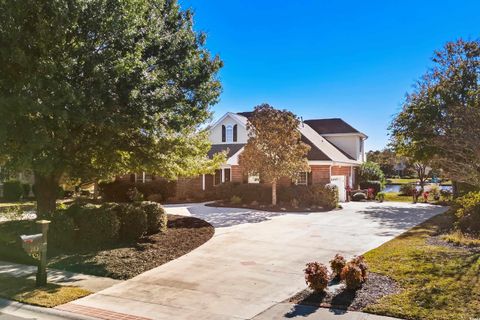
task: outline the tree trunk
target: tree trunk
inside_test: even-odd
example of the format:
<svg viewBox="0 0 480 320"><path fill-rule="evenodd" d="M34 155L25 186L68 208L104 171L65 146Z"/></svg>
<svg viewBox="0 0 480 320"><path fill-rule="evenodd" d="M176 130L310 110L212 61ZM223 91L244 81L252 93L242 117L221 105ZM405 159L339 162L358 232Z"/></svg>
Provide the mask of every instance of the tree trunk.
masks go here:
<svg viewBox="0 0 480 320"><path fill-rule="evenodd" d="M59 182L59 178L54 174L40 174L36 172L34 174L35 186L35 193L37 205L37 218L44 218L55 211L56 207L56 202L58 195Z"/></svg>
<svg viewBox="0 0 480 320"><path fill-rule="evenodd" d="M273 182L272 180L272 204L274 207L277 203L277 195L276 191L277 183L275 179Z"/></svg>

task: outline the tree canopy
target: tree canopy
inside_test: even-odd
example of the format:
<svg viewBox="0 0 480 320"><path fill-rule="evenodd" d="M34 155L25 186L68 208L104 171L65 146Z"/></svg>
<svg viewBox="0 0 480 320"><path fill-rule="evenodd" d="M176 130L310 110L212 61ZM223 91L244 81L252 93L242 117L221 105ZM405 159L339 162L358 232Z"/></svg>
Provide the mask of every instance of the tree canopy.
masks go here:
<svg viewBox="0 0 480 320"><path fill-rule="evenodd" d="M412 158L420 163L430 162L442 169L450 178L476 186L480 186L480 150L479 146L480 136L480 64L480 41L466 41L461 40L447 43L442 50L436 52L433 58L433 67L418 82L412 93L408 94L402 110L396 117L391 125L392 144L399 152Z"/></svg>
<svg viewBox="0 0 480 320"><path fill-rule="evenodd" d="M199 172L215 165L205 157L209 147L207 135L198 128L210 115L209 107L216 102L222 88L216 74L223 64L218 57L212 57L205 47L205 34L194 32L192 11L181 9L175 0L74 0L68 1L0 0L0 152L5 160L4 166L19 169L30 169L34 172L39 211L52 211L52 196L62 175L84 178L105 177L137 170L147 171L168 177Z"/></svg>
<svg viewBox="0 0 480 320"><path fill-rule="evenodd" d="M306 156L310 147L301 141L301 134L299 130L300 121L292 112L285 110L278 110L267 104L263 104L256 107L251 118L250 117L247 124L248 136L248 141L239 159L240 166L249 174L260 174L261 178L267 182L272 183L272 204L276 206L276 186L278 181L283 177L293 178L297 177L300 172L305 172L310 170Z"/></svg>

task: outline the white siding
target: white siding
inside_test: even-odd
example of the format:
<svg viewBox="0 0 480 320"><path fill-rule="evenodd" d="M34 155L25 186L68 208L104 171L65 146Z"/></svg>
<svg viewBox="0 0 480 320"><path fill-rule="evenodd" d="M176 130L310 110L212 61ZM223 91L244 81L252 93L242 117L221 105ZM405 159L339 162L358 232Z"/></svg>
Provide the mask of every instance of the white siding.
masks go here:
<svg viewBox="0 0 480 320"><path fill-rule="evenodd" d="M357 135L340 135L336 136L323 135L326 139L337 147L341 149L348 154L358 161L363 161L363 154L364 150L362 145L363 143L362 139Z"/></svg>
<svg viewBox="0 0 480 320"><path fill-rule="evenodd" d="M222 125L233 125L237 124L237 141L232 143L246 143L248 138L246 128L235 119L228 114L221 122L217 123L215 127L211 128L210 133L210 140L212 144L226 144L229 142L222 142Z"/></svg>

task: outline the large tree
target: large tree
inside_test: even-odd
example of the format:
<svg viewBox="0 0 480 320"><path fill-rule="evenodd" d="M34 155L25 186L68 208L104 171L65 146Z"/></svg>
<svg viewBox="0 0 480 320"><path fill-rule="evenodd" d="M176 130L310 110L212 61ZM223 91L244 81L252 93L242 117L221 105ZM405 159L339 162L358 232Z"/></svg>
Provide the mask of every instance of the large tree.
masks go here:
<svg viewBox="0 0 480 320"><path fill-rule="evenodd" d="M446 43L443 49L435 53L433 68L427 72L417 84L413 92L408 95L404 104L403 109L396 117L391 125L392 141L397 150L424 164L428 161L441 168L452 179L480 187L480 45L480 41L459 41Z"/></svg>
<svg viewBox="0 0 480 320"><path fill-rule="evenodd" d="M198 126L210 116L209 108L218 98L221 87L216 75L222 64L218 57L212 57L204 46L206 35L193 31L192 13L188 10L182 11L175 0L55 0L47 1L25 0L0 0L0 150L5 166L15 169L31 169L34 173L38 212L41 215L54 210L59 180L65 175L82 178L103 177L135 170L143 170L169 177L198 172L214 164L206 159L205 154L209 147L206 134Z"/></svg>
<svg viewBox="0 0 480 320"><path fill-rule="evenodd" d="M272 184L272 205L277 205L277 200L276 194L277 182L283 177L296 178L300 172L304 172L310 170L306 156L310 147L301 141L301 134L299 130L300 121L293 113L286 110L277 110L267 104L263 104L256 107L251 118L250 117L247 124L248 136L248 141L239 159L239 164L247 174L259 174L262 180Z"/></svg>

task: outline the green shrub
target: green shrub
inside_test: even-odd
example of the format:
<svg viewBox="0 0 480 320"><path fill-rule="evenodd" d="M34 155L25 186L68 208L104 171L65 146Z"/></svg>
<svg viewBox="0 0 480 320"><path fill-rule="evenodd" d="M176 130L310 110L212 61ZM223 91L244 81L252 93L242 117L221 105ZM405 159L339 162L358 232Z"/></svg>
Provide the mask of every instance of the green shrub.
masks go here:
<svg viewBox="0 0 480 320"><path fill-rule="evenodd" d="M25 184L22 184L22 197L25 199L29 197L30 196L31 186L31 185L27 183L23 183Z"/></svg>
<svg viewBox="0 0 480 320"><path fill-rule="evenodd" d="M367 199L366 195L365 194L361 192L359 192L355 193L352 197L352 200L355 201L363 201Z"/></svg>
<svg viewBox="0 0 480 320"><path fill-rule="evenodd" d="M271 203L271 188L269 185L259 184L241 184L237 182L227 182L214 187L215 199L220 200L229 201L232 196L237 196L241 198L244 203L250 203L254 201L259 201L257 202L267 204Z"/></svg>
<svg viewBox="0 0 480 320"><path fill-rule="evenodd" d="M147 198L148 201L159 203L162 203L163 199L162 195L160 194L151 194L153 195L149 195Z"/></svg>
<svg viewBox="0 0 480 320"><path fill-rule="evenodd" d="M107 202L125 202L138 201L138 197L132 197L132 191L135 187L146 199L154 195L159 199L158 194L163 202L175 196L176 192L176 181L168 181L164 179L156 179L144 183L140 182L134 183L129 181L119 180L107 183L105 182L99 184L99 189L103 200Z"/></svg>
<svg viewBox="0 0 480 320"><path fill-rule="evenodd" d="M380 202L383 202L385 198L385 194L384 192L381 192L377 193L376 199Z"/></svg>
<svg viewBox="0 0 480 320"><path fill-rule="evenodd" d="M332 184L328 184L323 187L322 197L320 199L319 205L323 207L325 209L329 210L333 209L337 207L339 202L339 197L338 188L336 185Z"/></svg>
<svg viewBox="0 0 480 320"><path fill-rule="evenodd" d="M147 219L147 234L154 234L160 232L165 232L167 229L167 221L168 223L167 215L163 207L158 203L145 201L140 203L140 208L146 213Z"/></svg>
<svg viewBox="0 0 480 320"><path fill-rule="evenodd" d="M3 198L8 201L15 202L19 201L21 198L23 194L23 190L22 185L19 181L15 180L11 180L3 183Z"/></svg>
<svg viewBox="0 0 480 320"><path fill-rule="evenodd" d="M96 247L112 243L119 239L120 222L116 213L111 206L107 207L105 206L99 207L91 205L85 205L72 208L72 215L78 228L78 236L82 244L88 247Z"/></svg>
<svg viewBox="0 0 480 320"><path fill-rule="evenodd" d="M116 211L119 215L120 221L120 238L125 241L130 242L135 241L147 233L147 215L145 211L138 205L132 204L120 204Z"/></svg>
<svg viewBox="0 0 480 320"><path fill-rule="evenodd" d="M359 174L358 176L360 183L368 181L379 181L383 183L385 180L385 176L383 172L378 164L373 162L367 161L362 164L359 169Z"/></svg>
<svg viewBox="0 0 480 320"><path fill-rule="evenodd" d="M76 237L75 236L76 228L75 223L73 217L69 214L67 210L56 210L49 218L51 221L48 232L48 243L53 246L57 248L66 249L71 249L74 245Z"/></svg>
<svg viewBox="0 0 480 320"><path fill-rule="evenodd" d="M236 205L241 204L242 200L241 197L237 196L235 196L235 195L231 197L230 202L231 204L235 204Z"/></svg>
<svg viewBox="0 0 480 320"><path fill-rule="evenodd" d="M480 192L471 192L459 198L455 201L456 205L456 212L455 212L457 219L456 225L462 232L475 235L480 235Z"/></svg>
<svg viewBox="0 0 480 320"><path fill-rule="evenodd" d="M335 275L339 277L343 269L346 265L346 260L342 255L338 254L336 254L334 258L331 261L330 259L330 264L332 271Z"/></svg>
<svg viewBox="0 0 480 320"><path fill-rule="evenodd" d="M373 189L374 197L378 193L383 189L383 185L381 181L377 181L369 180L370 181L365 181L360 183L360 189L364 189L362 190L369 189Z"/></svg>
<svg viewBox="0 0 480 320"><path fill-rule="evenodd" d="M400 194L401 194L405 196L413 196L414 190L416 190L416 189L415 185L411 184L402 184L400 188Z"/></svg>
<svg viewBox="0 0 480 320"><path fill-rule="evenodd" d="M316 262L307 263L307 264L304 270L305 276L305 280L307 284L310 288L316 292L320 292L324 291L328 284L329 278L328 270L326 266L320 263Z"/></svg>

